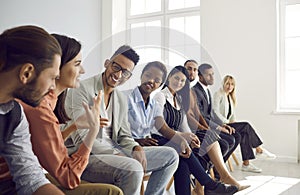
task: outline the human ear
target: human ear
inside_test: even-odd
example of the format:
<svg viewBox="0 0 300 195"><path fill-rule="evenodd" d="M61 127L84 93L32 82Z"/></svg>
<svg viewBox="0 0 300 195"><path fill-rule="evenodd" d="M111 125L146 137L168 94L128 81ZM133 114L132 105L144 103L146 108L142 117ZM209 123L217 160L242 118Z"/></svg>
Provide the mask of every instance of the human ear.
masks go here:
<svg viewBox="0 0 300 195"><path fill-rule="evenodd" d="M19 72L19 78L21 82L21 83L25 84L31 81L35 74L35 70L34 66L30 63L27 63L23 65L22 66Z"/></svg>
<svg viewBox="0 0 300 195"><path fill-rule="evenodd" d="M106 59L104 65L105 68L109 68L108 67L110 63L110 60Z"/></svg>

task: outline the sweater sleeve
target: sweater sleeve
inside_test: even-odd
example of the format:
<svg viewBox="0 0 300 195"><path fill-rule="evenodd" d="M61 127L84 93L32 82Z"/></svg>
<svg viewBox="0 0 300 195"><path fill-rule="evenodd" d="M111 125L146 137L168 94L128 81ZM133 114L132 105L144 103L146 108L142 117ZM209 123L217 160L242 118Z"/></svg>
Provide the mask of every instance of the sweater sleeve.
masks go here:
<svg viewBox="0 0 300 195"><path fill-rule="evenodd" d="M228 123L229 121L222 113L221 109L225 109L224 107L222 108L220 107L222 106L226 106L225 105L226 102L224 102L223 95L221 92L217 91L214 95L213 101L214 99L214 101L212 105L213 105L213 109L218 118L224 123Z"/></svg>
<svg viewBox="0 0 300 195"><path fill-rule="evenodd" d="M70 156L68 156L67 150L64 144L64 142L59 126L58 120L47 102L43 100L40 105L41 106L35 108L25 105L24 109L28 119L30 125L31 139L34 153L36 154L39 160L41 165L65 188L72 189L78 186L80 182L80 178L82 173L87 166L90 150L82 143L77 152Z"/></svg>

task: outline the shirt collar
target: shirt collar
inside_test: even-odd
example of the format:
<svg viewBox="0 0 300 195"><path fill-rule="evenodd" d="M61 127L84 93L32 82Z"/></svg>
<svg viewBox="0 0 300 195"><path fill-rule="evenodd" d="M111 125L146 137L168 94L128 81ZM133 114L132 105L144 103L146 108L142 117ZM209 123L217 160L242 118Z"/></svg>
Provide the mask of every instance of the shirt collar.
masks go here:
<svg viewBox="0 0 300 195"><path fill-rule="evenodd" d="M135 103L142 102L143 104L145 103L138 87L137 87L133 90L134 98ZM149 98L149 105L152 107L154 103L154 101L152 97L150 95Z"/></svg>
<svg viewBox="0 0 300 195"><path fill-rule="evenodd" d="M173 96L173 95L170 91L168 87L165 87L162 91L164 92L167 98L171 98L172 100Z"/></svg>
<svg viewBox="0 0 300 195"><path fill-rule="evenodd" d="M209 88L210 87L206 86L199 81L199 83L203 88L203 89L207 91Z"/></svg>
<svg viewBox="0 0 300 195"><path fill-rule="evenodd" d="M11 110L13 109L14 105L13 100L10 101L6 103L0 104L0 114L4 114L3 115L7 113Z"/></svg>

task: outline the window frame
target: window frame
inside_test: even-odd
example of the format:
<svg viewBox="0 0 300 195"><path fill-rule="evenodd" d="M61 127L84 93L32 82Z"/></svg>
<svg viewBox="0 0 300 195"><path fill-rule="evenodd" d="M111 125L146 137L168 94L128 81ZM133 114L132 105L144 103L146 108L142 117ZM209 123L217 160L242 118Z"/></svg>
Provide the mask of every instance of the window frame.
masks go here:
<svg viewBox="0 0 300 195"><path fill-rule="evenodd" d="M276 109L275 113L282 114L299 114L300 112L300 107L290 107L285 105L286 103L284 99L285 93L286 72L287 70L285 62L286 55L285 46L285 16L286 14L285 9L287 5L291 5L300 4L300 0L277 0L277 74L276 85L277 83L276 92Z"/></svg>
<svg viewBox="0 0 300 195"><path fill-rule="evenodd" d="M134 15L130 15L130 6L131 0L127 0L126 3L126 16L127 14L126 22L126 26L128 34L126 35L127 41L128 42L130 42L130 25L135 23L142 22L146 22L156 20L159 18L161 21L162 30L161 39L161 44L163 48L167 48L169 46L168 31L166 31L164 27L169 27L169 18L180 17L198 15L199 15L201 21L200 8L200 6L185 8L178 9L172 10L168 10L168 6L169 0L161 0L161 11L159 12L148 13L144 14ZM162 58L162 62L163 61L168 64L169 62L168 50L162 49L161 54ZM200 27L200 30L199 39L201 43L201 25Z"/></svg>

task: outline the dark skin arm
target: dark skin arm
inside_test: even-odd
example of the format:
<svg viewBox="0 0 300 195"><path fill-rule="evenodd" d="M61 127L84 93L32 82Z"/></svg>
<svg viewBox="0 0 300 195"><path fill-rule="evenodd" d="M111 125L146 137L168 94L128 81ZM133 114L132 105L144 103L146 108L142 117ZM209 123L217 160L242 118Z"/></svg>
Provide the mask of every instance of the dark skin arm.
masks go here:
<svg viewBox="0 0 300 195"><path fill-rule="evenodd" d="M190 155L192 151L186 139L178 133L169 127L166 123L162 117L156 117L155 120L155 125L156 127L162 135L171 141L181 146L181 151L179 155L185 158L189 158ZM195 143L198 141L194 140Z"/></svg>
<svg viewBox="0 0 300 195"><path fill-rule="evenodd" d="M150 137L146 137L148 138L139 139L135 139L136 143L137 142L142 146L158 146L158 140L154 139Z"/></svg>

